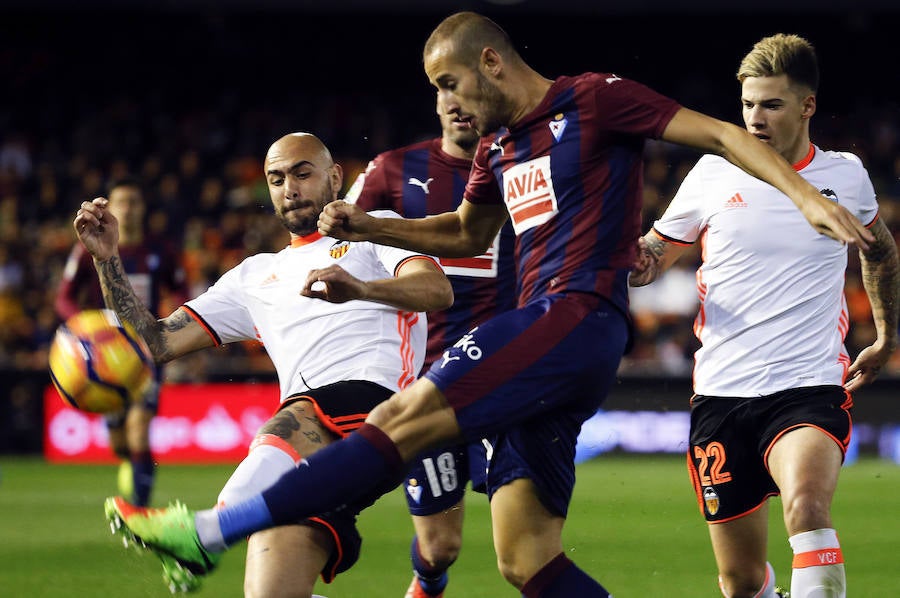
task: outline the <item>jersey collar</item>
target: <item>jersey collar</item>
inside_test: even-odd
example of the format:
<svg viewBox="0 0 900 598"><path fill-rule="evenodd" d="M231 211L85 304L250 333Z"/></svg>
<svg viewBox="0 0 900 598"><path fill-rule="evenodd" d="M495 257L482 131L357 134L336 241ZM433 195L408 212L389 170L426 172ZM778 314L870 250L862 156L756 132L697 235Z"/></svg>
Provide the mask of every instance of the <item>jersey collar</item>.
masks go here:
<svg viewBox="0 0 900 598"><path fill-rule="evenodd" d="M322 236L317 230L316 232L303 236L298 236L292 237L290 244L292 248L302 247L315 242L322 238Z"/></svg>
<svg viewBox="0 0 900 598"><path fill-rule="evenodd" d="M793 169L798 172L800 171L810 164L814 157L815 153L815 147L810 141L808 152L805 157L793 165Z"/></svg>

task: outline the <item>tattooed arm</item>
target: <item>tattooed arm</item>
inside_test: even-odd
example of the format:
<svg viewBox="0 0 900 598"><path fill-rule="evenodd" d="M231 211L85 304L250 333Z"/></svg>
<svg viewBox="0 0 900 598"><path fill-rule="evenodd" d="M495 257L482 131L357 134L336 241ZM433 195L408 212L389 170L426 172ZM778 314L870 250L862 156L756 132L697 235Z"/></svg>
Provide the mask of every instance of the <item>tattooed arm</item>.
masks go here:
<svg viewBox="0 0 900 598"><path fill-rule="evenodd" d="M880 219L870 228L876 239L867 250L860 250L863 284L870 302L877 335L875 342L870 346L862 350L848 371L848 377L845 386L848 390L853 391L875 379L881 368L888 360L897 347L899 302L900 286L900 265L897 247L891 234L884 222Z"/></svg>
<svg viewBox="0 0 900 598"><path fill-rule="evenodd" d="M629 285L635 287L647 285L658 279L685 251L689 246L669 242L658 235L656 231L652 230L639 239L638 256L628 279Z"/></svg>
<svg viewBox="0 0 900 598"><path fill-rule="evenodd" d="M108 201L104 198L97 198L90 202L83 202L73 223L78 237L93 257L95 267L98 273L106 306L117 313L119 317L131 323L148 344L157 363L163 363L202 348L214 346L214 342L198 323L180 308L164 319L158 320L136 296L126 274L118 253L118 222L106 208Z"/></svg>

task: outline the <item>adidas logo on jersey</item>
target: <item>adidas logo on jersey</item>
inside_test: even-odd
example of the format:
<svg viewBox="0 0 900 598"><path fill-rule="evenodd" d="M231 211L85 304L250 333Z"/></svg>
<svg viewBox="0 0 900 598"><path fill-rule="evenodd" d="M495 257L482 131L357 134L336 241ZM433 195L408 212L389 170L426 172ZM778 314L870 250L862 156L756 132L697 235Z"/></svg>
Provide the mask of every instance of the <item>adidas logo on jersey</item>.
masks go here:
<svg viewBox="0 0 900 598"><path fill-rule="evenodd" d="M737 193L724 203L724 208L745 208L749 206L743 199L740 194L741 193Z"/></svg>

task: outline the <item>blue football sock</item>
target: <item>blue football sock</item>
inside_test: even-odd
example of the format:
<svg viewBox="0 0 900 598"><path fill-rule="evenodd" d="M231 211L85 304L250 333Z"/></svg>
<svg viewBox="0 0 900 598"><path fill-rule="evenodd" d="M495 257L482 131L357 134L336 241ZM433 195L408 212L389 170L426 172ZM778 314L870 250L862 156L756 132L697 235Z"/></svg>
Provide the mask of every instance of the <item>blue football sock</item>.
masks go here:
<svg viewBox="0 0 900 598"><path fill-rule="evenodd" d="M448 584L449 578L446 568L442 569L436 568L431 566L423 559L418 546L418 538L414 535L411 546L411 559L414 570L422 588L426 593L435 596L441 594Z"/></svg>
<svg viewBox="0 0 900 598"><path fill-rule="evenodd" d="M586 598L609 598L609 594L599 583L577 567L572 561L560 553L529 580L522 589L522 597L527 598L568 598L575 596Z"/></svg>
<svg viewBox="0 0 900 598"><path fill-rule="evenodd" d="M269 527L287 524L336 509L361 499L383 494L393 489L402 481L406 468L394 443L378 428L365 424L355 432L343 439L329 445L300 463L297 469L287 472L272 486L261 493L262 501L254 500L232 506L226 506L218 510L224 541L229 545L252 533Z"/></svg>
<svg viewBox="0 0 900 598"><path fill-rule="evenodd" d="M149 451L142 451L131 455L130 460L132 468L133 486L133 504L140 506L148 506L154 481L156 466Z"/></svg>
<svg viewBox="0 0 900 598"><path fill-rule="evenodd" d="M272 527L272 519L268 509L261 495L255 495L246 501L223 508L213 509L198 512L195 519L198 535L205 548L215 551L220 551L246 537L253 532ZM214 529L214 524L217 519L219 530Z"/></svg>

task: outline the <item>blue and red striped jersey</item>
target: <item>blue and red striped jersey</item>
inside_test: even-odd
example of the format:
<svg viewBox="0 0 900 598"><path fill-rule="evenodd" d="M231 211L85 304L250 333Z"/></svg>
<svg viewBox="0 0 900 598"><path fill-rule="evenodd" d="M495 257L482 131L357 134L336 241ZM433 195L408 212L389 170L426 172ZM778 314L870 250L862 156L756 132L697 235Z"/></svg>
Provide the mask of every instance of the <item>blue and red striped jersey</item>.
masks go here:
<svg viewBox="0 0 900 598"><path fill-rule="evenodd" d="M601 295L628 313L627 274L633 263L640 234L643 166L642 155L645 138L659 138L680 104L636 82L605 73L588 73L573 77L561 77L555 81L541 103L512 127L501 129L480 141L464 197L474 203L506 203L516 235L516 252L520 305L550 293L577 291Z"/></svg>
<svg viewBox="0 0 900 598"><path fill-rule="evenodd" d="M417 218L456 210L462 200L472 161L452 157L441 149L441 139L437 138L382 153L375 157L353 185L346 199L367 210L390 209L408 218ZM514 236L511 225L506 223L488 253L473 258L453 259L441 258L441 263L451 282L455 297L454 304L447 310L428 313L428 336L425 369L457 340L480 323L515 306Z"/></svg>

